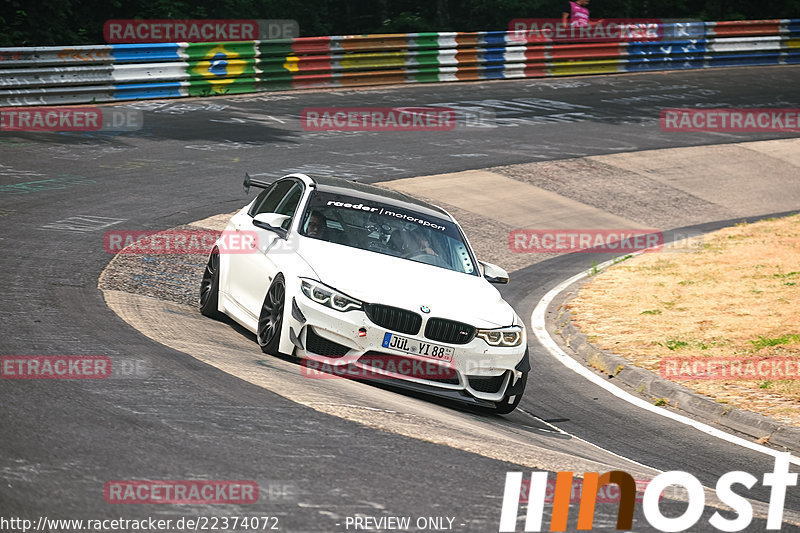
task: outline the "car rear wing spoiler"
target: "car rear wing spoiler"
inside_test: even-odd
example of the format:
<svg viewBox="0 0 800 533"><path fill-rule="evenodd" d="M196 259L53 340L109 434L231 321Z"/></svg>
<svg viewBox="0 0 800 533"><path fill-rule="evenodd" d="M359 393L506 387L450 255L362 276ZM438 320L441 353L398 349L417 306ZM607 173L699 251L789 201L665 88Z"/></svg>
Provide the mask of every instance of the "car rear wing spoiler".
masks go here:
<svg viewBox="0 0 800 533"><path fill-rule="evenodd" d="M267 182L257 179L253 179L247 172L244 179L243 187L246 194L249 193L250 186L265 189L272 185L272 182Z"/></svg>

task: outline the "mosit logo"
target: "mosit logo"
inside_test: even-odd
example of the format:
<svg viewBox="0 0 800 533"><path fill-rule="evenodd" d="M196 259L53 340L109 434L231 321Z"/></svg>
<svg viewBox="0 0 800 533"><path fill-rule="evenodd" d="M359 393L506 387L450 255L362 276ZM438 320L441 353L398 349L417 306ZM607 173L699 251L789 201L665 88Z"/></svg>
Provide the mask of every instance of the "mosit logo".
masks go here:
<svg viewBox="0 0 800 533"><path fill-rule="evenodd" d="M705 509L705 491L700 481L688 472L672 471L657 475L645 488L642 503L644 517L653 528L665 532L685 531L693 527L700 519ZM635 479L625 471L612 471L600 475L595 472L584 473L576 530L592 530L598 490L606 484L617 484L620 490L617 524L617 530L631 530L637 491ZM747 499L733 491L732 487L739 484L750 490L759 480L751 474L741 471L732 471L721 476L716 485L716 496L736 513L736 518L726 518L716 511L708 521L716 529L727 532L742 531L750 525L753 517L752 505ZM766 530L779 530L781 526L787 486L797 486L798 474L789 472L790 453L776 455L774 471L763 475L763 485L771 487ZM524 532L541 532L548 481L548 472L532 472L530 480L526 518ZM517 513L523 486L523 472L507 472L499 529L499 533L511 533L517 531ZM561 471L557 473L549 531L566 531L574 473ZM682 487L688 496L688 505L683 515L672 518L663 515L659 507L659 501L664 491L671 486Z"/></svg>

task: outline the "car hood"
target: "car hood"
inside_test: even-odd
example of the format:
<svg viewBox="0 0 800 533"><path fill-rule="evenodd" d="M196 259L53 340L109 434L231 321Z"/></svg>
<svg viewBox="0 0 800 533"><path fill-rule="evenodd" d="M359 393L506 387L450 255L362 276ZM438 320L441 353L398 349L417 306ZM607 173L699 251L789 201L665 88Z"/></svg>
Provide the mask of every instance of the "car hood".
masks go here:
<svg viewBox="0 0 800 533"><path fill-rule="evenodd" d="M481 328L490 328L508 326L514 322L515 314L510 305L502 299L497 289L482 277L464 274L438 267L314 239L302 238L297 252L318 275L318 280L325 284L361 301L398 307L420 313L421 305L430 308L430 316L445 318L462 322Z"/></svg>

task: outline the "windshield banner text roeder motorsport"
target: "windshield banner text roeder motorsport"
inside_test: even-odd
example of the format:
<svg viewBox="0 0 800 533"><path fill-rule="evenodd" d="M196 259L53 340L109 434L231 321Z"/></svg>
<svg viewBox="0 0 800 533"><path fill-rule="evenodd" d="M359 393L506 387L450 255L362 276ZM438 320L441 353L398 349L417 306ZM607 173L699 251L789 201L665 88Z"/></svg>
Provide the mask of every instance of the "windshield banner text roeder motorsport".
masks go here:
<svg viewBox="0 0 800 533"><path fill-rule="evenodd" d="M360 212L378 217L384 220L393 220L418 224L421 227L439 231L444 234L460 240L460 236L455 225L445 220L402 209L394 206L347 196L329 193L316 192L309 201L309 211L323 208L328 209L337 209Z"/></svg>

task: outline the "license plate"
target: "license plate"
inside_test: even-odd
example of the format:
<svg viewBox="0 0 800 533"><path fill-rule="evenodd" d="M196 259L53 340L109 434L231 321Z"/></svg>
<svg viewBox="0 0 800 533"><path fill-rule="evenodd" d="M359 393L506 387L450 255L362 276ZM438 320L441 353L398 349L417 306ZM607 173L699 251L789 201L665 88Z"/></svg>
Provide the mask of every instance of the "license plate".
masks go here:
<svg viewBox="0 0 800 533"><path fill-rule="evenodd" d="M454 348L442 346L408 338L387 332L384 337L382 344L383 347L397 350L410 354L424 357L440 361L451 362L454 351Z"/></svg>

